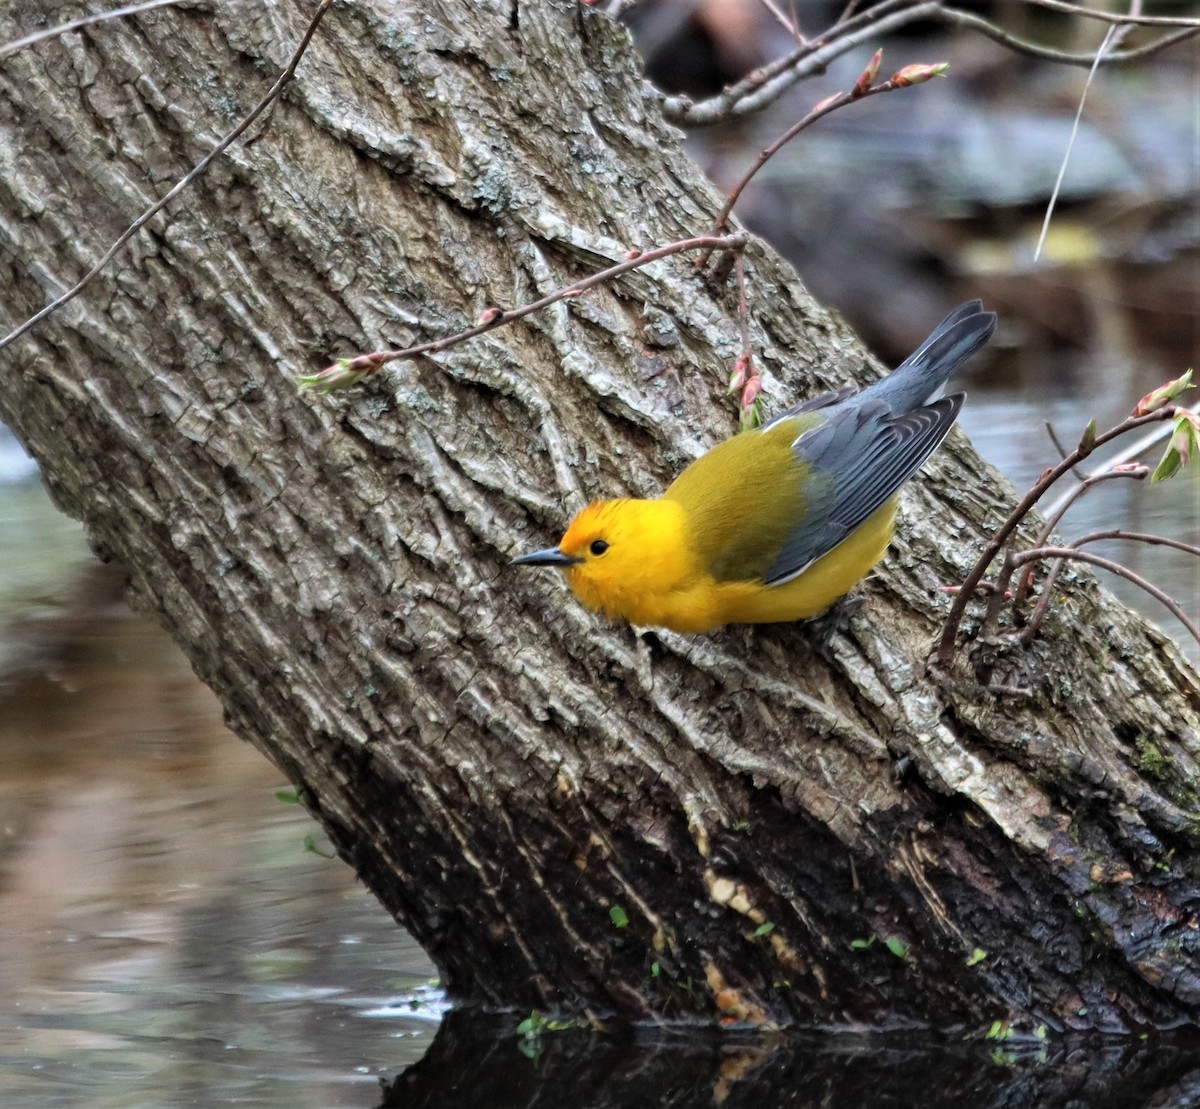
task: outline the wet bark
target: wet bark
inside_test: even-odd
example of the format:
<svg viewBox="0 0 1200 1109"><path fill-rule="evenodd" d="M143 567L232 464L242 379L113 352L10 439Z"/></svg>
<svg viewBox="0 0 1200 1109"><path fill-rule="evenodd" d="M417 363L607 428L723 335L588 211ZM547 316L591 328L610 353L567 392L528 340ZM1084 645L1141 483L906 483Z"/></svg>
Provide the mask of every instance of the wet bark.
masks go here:
<svg viewBox="0 0 1200 1109"><path fill-rule="evenodd" d="M610 626L579 608L555 575L507 571L510 556L553 541L570 515L594 494L649 494L734 426L722 385L739 346L735 290L676 257L436 357L385 371L356 392L325 399L298 393L292 379L339 356L438 337L466 326L490 305L525 302L641 248L705 231L720 202L658 116L623 33L602 14L569 4L441 2L335 6L280 103L80 298L0 356L0 410L40 461L57 502L85 522L96 549L129 567L131 601L159 617L223 701L231 728L275 760L364 882L430 952L455 998L494 1007L804 1024L984 1026L996 1018L1110 1031L1195 1020L1200 1011L1195 792L1200 695L1176 648L1074 570L1042 638L1028 650L977 645L949 678L925 670L949 582L958 580L1012 495L957 434L905 496L897 542L826 659L799 628L734 629L699 638ZM0 63L0 314L15 325L72 282L125 226L236 123L288 59L311 10L293 2L164 9L26 49ZM845 328L818 308L772 251L749 249L753 336L774 404L875 373ZM39 5L14 3L0 15L5 40L33 26Z"/></svg>

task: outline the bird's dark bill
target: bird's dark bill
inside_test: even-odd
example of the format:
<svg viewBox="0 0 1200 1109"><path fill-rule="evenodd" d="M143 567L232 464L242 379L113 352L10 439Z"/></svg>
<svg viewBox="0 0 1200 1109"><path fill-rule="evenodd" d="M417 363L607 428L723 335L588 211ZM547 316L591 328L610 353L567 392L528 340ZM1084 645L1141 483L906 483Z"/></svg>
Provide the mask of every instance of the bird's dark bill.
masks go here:
<svg viewBox="0 0 1200 1109"><path fill-rule="evenodd" d="M555 547L530 553L513 559L510 565L540 565L566 567L574 565L581 561L579 558L565 554L559 548Z"/></svg>

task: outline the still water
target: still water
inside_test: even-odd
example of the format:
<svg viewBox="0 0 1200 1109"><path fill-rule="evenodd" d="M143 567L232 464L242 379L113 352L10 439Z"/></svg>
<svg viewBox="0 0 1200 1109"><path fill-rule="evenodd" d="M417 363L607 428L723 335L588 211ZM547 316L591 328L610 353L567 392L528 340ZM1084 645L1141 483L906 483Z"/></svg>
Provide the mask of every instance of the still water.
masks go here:
<svg viewBox="0 0 1200 1109"><path fill-rule="evenodd" d="M56 517L36 483L0 487L0 528L9 547L20 523L24 554L6 551L5 603L16 606L13 585L41 603L8 637L24 641L29 666L0 686L0 1105L9 1109L248 1105L276 1108L376 1105L379 1077L394 1074L424 1054L445 1007L427 958L358 884L347 867L304 848L307 835L321 850L320 830L297 806L275 798L286 783L261 756L224 729L218 704L163 633L116 602L113 575L87 563L79 529ZM33 557L41 534L59 555L49 566ZM65 589L80 603L62 608Z"/></svg>

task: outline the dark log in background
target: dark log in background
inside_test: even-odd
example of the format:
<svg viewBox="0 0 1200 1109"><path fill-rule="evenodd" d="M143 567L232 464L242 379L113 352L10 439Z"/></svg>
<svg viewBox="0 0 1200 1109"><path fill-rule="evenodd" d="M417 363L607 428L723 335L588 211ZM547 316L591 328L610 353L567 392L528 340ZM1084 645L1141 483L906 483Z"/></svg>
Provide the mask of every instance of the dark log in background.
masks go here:
<svg viewBox="0 0 1200 1109"><path fill-rule="evenodd" d="M293 378L345 354L439 337L471 324L488 306L523 303L645 247L705 232L720 202L659 116L622 29L575 3L339 3L328 13L283 100L76 301L0 355L0 411L38 459L58 504L84 521L97 550L129 567L131 601L161 619L223 701L230 727L280 766L361 879L430 952L454 998L493 1007L815 1025L984 1027L995 1018L1110 1031L1195 1020L1200 1011L1196 870L1197 684L1176 648L1075 571L1042 638L1026 651L986 644L949 679L925 672L945 596L1010 504L1010 490L956 436L906 494L894 549L826 661L801 628L733 629L708 638L633 632L584 613L555 575L508 572L510 556L549 542L592 495L650 494L735 425L722 385L740 348L735 289L675 257L437 357L390 368L357 391L327 399L297 393ZM4 324L15 325L68 285L261 97L300 39L312 5L235 3L159 10L30 47L0 62L0 258ZM774 253L756 243L748 253L753 339L773 405L876 373L844 328L816 307ZM13 39L44 18L38 3L13 3L0 12L0 39Z"/></svg>

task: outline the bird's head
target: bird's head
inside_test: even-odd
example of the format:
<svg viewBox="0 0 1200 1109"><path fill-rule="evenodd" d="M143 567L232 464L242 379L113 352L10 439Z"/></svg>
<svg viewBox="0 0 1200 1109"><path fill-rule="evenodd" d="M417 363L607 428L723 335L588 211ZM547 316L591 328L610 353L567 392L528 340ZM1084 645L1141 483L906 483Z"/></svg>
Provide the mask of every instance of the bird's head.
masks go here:
<svg viewBox="0 0 1200 1109"><path fill-rule="evenodd" d="M572 591L586 606L635 623L646 623L646 608L668 593L681 587L694 573L693 560L687 540L687 517L682 507L675 501L624 499L593 502L581 511L571 523L558 546L514 559L514 565L549 565L563 568Z"/></svg>

